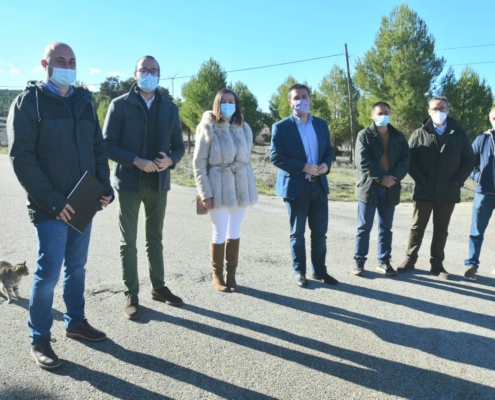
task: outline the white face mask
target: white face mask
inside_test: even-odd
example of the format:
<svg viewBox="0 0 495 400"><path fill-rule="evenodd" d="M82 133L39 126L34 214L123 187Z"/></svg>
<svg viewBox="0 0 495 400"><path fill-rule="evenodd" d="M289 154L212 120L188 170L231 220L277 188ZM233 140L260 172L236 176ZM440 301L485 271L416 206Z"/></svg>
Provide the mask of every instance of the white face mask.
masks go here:
<svg viewBox="0 0 495 400"><path fill-rule="evenodd" d="M439 111L435 111L431 116L431 118L434 124L438 126L443 124L445 121L447 117L447 114L443 112Z"/></svg>
<svg viewBox="0 0 495 400"><path fill-rule="evenodd" d="M72 69L55 68L48 65L48 67L52 68L52 76L50 77L50 81L57 86L62 88L66 88L74 84L76 80L76 70Z"/></svg>
<svg viewBox="0 0 495 400"><path fill-rule="evenodd" d="M495 121L493 121L491 122L493 130L495 130Z"/></svg>

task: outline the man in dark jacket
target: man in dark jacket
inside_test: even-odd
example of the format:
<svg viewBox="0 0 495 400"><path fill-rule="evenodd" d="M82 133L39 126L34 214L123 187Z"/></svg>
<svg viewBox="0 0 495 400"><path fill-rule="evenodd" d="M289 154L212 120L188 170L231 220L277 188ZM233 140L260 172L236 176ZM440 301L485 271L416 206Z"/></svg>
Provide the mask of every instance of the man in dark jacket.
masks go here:
<svg viewBox="0 0 495 400"><path fill-rule="evenodd" d="M485 231L487 227L495 206L495 172L494 154L495 148L494 144L495 126L495 108L493 108L489 114L489 119L492 125L492 129L485 132L477 137L472 146L475 156L475 165L470 177L474 181L478 183L475 196L473 203L472 220L471 229L469 239L469 253L468 257L464 262L466 269L464 274L464 278L470 280L476 280L476 275L479 265L479 259Z"/></svg>
<svg viewBox="0 0 495 400"><path fill-rule="evenodd" d="M118 194L119 212L119 220L121 235L120 256L126 299L124 314L129 320L139 317L139 285L136 242L139 210L142 202L144 204L146 223L146 245L150 277L152 285L152 298L173 305L182 305L183 301L165 286L162 235L167 199L167 193L170 189L170 172L184 155L185 149L178 109L173 102L157 89L160 74L159 63L152 56L144 56L137 62L134 74L136 81L128 93L113 100L110 105L104 126L103 133L108 149L109 158L115 161L112 183Z"/></svg>
<svg viewBox="0 0 495 400"><path fill-rule="evenodd" d="M67 310L64 314L67 337L76 337L94 341L106 339L106 335L90 326L85 317L84 306L85 265L87 260L91 229L91 224L81 233L68 225L74 212L67 197L86 171L96 177L108 189L109 195L101 198L100 203L105 207L112 199L106 148L92 102L91 93L83 87L73 87L76 77L76 60L72 49L65 44L56 42L47 46L41 64L46 71L45 79L39 82L33 81L28 83L26 90L17 97L10 109L7 126L9 138L9 154L17 177L27 194L28 211L35 228L38 245L38 255L29 305L29 327L31 342L31 353L38 365L45 369L57 368L61 363L51 347L51 327L53 323L52 309L54 290L64 263L63 295Z"/></svg>
<svg viewBox="0 0 495 400"><path fill-rule="evenodd" d="M369 248L370 234L373 224L375 214L378 210L378 263L376 270L388 276L393 276L397 274L390 264L392 245L392 228L395 206L400 203L401 180L406 176L410 162L410 150L405 136L389 123L391 112L389 104L385 102L377 102L373 107L371 115L374 122L367 128L359 132L356 143L356 157L355 161L357 169L356 188L356 196L358 200L358 224L355 247L355 266L352 274L359 276L364 276L364 267Z"/></svg>
<svg viewBox="0 0 495 400"><path fill-rule="evenodd" d="M430 263L432 273L444 279L450 279L450 274L444 269L443 262L445 257L444 250L447 238L450 219L456 203L460 202L461 188L474 167L474 154L467 134L452 118L448 117L450 107L446 97L435 97L429 103L429 117L424 123L422 127L414 131L409 141L411 152L411 162L409 173L415 182L413 197L413 220L406 253L407 259L397 268L398 272L406 272L414 269L426 227L429 221L430 216L433 212L433 236L430 250L431 254Z"/></svg>

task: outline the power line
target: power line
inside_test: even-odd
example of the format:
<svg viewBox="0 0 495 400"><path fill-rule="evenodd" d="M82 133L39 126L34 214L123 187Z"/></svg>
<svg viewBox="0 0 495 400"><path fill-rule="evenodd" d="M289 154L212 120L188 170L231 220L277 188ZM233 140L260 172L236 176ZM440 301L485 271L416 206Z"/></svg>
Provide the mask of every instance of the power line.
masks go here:
<svg viewBox="0 0 495 400"><path fill-rule="evenodd" d="M261 66L245 68L234 70L226 71L226 73L231 73L252 70L261 69L274 67L279 66L292 64L306 62L323 59L341 56L344 54L340 53L336 54L319 57L288 62L273 64ZM183 76L171 78L172 77L165 78L163 79L180 79L191 78L196 75L191 75L189 76ZM92 84L84 84L87 86L97 86L102 84L100 83L96 83ZM11 87L23 87L21 86L0 86L4 88Z"/></svg>
<svg viewBox="0 0 495 400"><path fill-rule="evenodd" d="M480 62L468 63L464 63L448 65L446 66L456 66L467 65L484 64L495 63L495 61L487 61L485 62Z"/></svg>
<svg viewBox="0 0 495 400"><path fill-rule="evenodd" d="M341 53L337 54L307 59L294 61L282 63L253 67L246 68L228 71L225 73L229 73L245 71L251 70L268 68L272 67L285 65L298 63L311 61L328 58L340 56L344 55ZM185 76L177 77L174 79L191 78L195 76L196 75L192 75L190 76Z"/></svg>
<svg viewBox="0 0 495 400"><path fill-rule="evenodd" d="M471 48L486 47L495 46L495 44L486 44L484 45L474 45L470 46L456 47L446 48L436 49L439 50L445 50L462 49Z"/></svg>

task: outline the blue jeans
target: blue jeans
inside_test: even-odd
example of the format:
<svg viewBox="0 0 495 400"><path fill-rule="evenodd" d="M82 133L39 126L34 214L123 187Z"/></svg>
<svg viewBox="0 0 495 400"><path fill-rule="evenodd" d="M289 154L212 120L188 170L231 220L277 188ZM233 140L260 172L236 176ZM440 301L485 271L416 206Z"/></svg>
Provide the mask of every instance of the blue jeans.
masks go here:
<svg viewBox="0 0 495 400"><path fill-rule="evenodd" d="M368 204L358 201L358 225L355 246L355 254L354 259L357 261L366 262L369 249L370 231L371 233L376 209L378 212L378 259L379 263L388 263L391 257L392 239L392 228L395 206L388 204L386 187L380 186L375 191L374 199L372 204Z"/></svg>
<svg viewBox="0 0 495 400"><path fill-rule="evenodd" d="M296 274L306 274L306 268L305 230L307 220L311 233L311 257L313 273L320 274L326 274L326 269L325 260L327 251L326 242L326 235L328 227L328 198L319 180L314 182L310 182L306 180L303 189L299 198L295 199L284 199L288 211L290 222L290 243L294 272Z"/></svg>
<svg viewBox="0 0 495 400"><path fill-rule="evenodd" d="M66 328L73 329L80 325L85 317L84 312L85 266L87 259L91 230L91 223L82 234L63 222L55 219L34 224L37 238L38 250L38 258L34 275L29 306L29 326L31 345L51 338L50 330L53 323L52 307L55 287L59 279L62 265L64 266L64 273L62 291L67 310L64 314Z"/></svg>
<svg viewBox="0 0 495 400"><path fill-rule="evenodd" d="M488 194L486 195L478 193L477 192L473 201L472 221L469 239L469 253L468 257L464 262L465 266L479 268L479 259L482 245L484 238L484 233L487 227L493 211L495 207L495 194Z"/></svg>

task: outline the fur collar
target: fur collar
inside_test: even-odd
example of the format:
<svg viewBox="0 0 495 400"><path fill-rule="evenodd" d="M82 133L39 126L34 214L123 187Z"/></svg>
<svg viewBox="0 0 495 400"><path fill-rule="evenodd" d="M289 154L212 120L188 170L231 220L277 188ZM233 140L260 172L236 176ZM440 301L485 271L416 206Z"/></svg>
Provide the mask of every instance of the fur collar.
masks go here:
<svg viewBox="0 0 495 400"><path fill-rule="evenodd" d="M200 124L216 125L219 126L226 128L230 127L230 123L229 122L225 120L217 121L215 116L212 111L205 111L203 115ZM237 127L237 125L233 125L233 127Z"/></svg>

